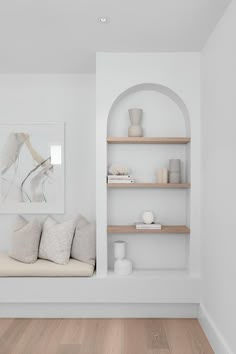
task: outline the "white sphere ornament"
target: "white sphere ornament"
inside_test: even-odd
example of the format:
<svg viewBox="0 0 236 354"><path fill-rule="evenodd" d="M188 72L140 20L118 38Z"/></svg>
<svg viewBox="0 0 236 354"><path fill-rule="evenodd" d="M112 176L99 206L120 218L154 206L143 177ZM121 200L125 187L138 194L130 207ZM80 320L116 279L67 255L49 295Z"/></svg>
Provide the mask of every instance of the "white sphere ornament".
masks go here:
<svg viewBox="0 0 236 354"><path fill-rule="evenodd" d="M152 224L154 221L154 213L151 211L147 211L143 213L142 216L142 217L144 224Z"/></svg>

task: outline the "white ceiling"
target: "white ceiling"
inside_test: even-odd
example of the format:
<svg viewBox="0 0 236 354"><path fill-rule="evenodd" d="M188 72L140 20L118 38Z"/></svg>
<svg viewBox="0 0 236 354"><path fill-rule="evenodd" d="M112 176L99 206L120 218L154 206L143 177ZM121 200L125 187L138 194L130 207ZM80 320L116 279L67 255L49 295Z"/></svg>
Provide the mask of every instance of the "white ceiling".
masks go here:
<svg viewBox="0 0 236 354"><path fill-rule="evenodd" d="M0 73L86 73L95 71L95 51L123 52L154 51L196 51L200 50L219 19L230 0L0 0ZM106 16L110 19L109 24L100 24L97 19L102 16Z"/></svg>

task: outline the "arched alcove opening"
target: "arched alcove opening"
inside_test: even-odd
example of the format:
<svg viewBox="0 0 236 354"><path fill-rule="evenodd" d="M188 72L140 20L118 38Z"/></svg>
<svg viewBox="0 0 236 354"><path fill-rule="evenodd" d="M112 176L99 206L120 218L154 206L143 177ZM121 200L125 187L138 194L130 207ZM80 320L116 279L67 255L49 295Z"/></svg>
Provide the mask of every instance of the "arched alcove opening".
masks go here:
<svg viewBox="0 0 236 354"><path fill-rule="evenodd" d="M127 135L127 129L129 125L128 112L128 108L138 107L143 109L143 123L145 135L152 136L153 134L160 137L160 134L166 134L163 136L171 136L174 126L175 136L190 136L190 119L188 110L182 98L169 87L154 83L142 83L131 87L119 94L113 103L109 112L107 124L108 135L117 135L121 134L125 136Z"/></svg>
<svg viewBox="0 0 236 354"><path fill-rule="evenodd" d="M107 124L107 136L120 137L128 135L129 117L128 108L143 108L143 125L145 137L190 137L190 117L186 105L180 96L168 87L152 83L143 83L131 87L119 94L110 108ZM131 189L125 188L116 189L112 188L107 195L107 216L109 225L132 225L136 222L140 222L142 214L145 210L152 210L156 216L156 220L165 225L189 225L188 218L190 192L175 188L174 190L158 188ZM156 170L161 167L168 167L168 160L174 158L182 159L182 170L181 183L190 182L190 162L189 147L181 145L132 144L128 146L124 144L109 144L107 155L107 165L120 164L129 168L130 172L134 177L136 183L156 183ZM130 235L113 235L112 239L108 238L108 259L109 269L112 269L114 261L112 249L114 240L123 239L128 241L128 255L133 260L135 269L185 269L188 265L188 250L189 244L187 236L171 234L167 237L161 234L157 237L150 235L139 235L135 238Z"/></svg>

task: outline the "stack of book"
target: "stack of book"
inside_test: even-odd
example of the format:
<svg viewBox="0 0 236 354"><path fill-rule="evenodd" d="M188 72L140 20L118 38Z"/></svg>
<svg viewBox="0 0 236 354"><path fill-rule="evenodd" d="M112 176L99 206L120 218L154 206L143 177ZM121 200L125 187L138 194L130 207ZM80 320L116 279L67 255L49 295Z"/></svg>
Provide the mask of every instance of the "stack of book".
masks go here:
<svg viewBox="0 0 236 354"><path fill-rule="evenodd" d="M130 175L108 175L108 184L115 183L125 183L129 184L130 183L134 183L134 178Z"/></svg>
<svg viewBox="0 0 236 354"><path fill-rule="evenodd" d="M136 229L141 230L160 230L162 229L162 225L158 223L147 224L141 223L137 223L136 225Z"/></svg>

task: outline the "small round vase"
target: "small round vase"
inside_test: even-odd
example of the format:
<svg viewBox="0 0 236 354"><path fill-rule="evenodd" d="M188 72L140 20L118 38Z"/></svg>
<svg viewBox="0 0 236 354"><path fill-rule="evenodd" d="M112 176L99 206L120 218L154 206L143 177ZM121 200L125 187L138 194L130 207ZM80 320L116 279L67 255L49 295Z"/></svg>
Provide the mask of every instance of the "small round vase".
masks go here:
<svg viewBox="0 0 236 354"><path fill-rule="evenodd" d="M142 216L142 217L144 224L152 224L154 221L154 216L153 212L149 211L147 211L143 213Z"/></svg>
<svg viewBox="0 0 236 354"><path fill-rule="evenodd" d="M114 272L118 275L122 276L126 276L132 273L132 262L130 260L126 259L119 259L115 261L114 268Z"/></svg>
<svg viewBox="0 0 236 354"><path fill-rule="evenodd" d="M143 135L143 130L141 126L141 122L143 111L142 109L134 108L128 110L130 118L131 124L128 129L128 136L131 137L142 137Z"/></svg>

